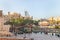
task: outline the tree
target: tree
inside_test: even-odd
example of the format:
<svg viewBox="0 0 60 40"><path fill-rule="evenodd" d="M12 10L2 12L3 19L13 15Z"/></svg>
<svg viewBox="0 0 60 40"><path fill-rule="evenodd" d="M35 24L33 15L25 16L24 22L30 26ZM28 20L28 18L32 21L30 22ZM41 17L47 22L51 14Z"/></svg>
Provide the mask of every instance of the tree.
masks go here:
<svg viewBox="0 0 60 40"><path fill-rule="evenodd" d="M49 24L52 25L53 25L57 22L54 20L54 17L51 17L50 21L49 19Z"/></svg>
<svg viewBox="0 0 60 40"><path fill-rule="evenodd" d="M23 24L23 25L32 24L33 24L33 20L28 19L24 19Z"/></svg>
<svg viewBox="0 0 60 40"><path fill-rule="evenodd" d="M59 29L59 26L55 26L56 29Z"/></svg>
<svg viewBox="0 0 60 40"><path fill-rule="evenodd" d="M37 21L33 20L33 24L38 25L38 22L40 22L40 20Z"/></svg>
<svg viewBox="0 0 60 40"><path fill-rule="evenodd" d="M5 23L6 24L10 24L11 25L10 30L10 32L16 33L16 29L17 31L16 27L20 26L22 24L23 20L22 18L18 18L14 19L16 18L11 18L10 20Z"/></svg>

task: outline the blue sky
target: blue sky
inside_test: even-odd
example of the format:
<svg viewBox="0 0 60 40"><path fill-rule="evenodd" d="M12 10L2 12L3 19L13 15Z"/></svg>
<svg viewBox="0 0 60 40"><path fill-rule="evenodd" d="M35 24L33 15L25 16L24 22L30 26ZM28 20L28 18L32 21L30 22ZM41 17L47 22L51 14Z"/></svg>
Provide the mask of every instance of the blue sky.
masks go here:
<svg viewBox="0 0 60 40"><path fill-rule="evenodd" d="M12 12L15 11L21 13L23 15L24 15L24 11L28 11L31 16L41 18L46 18L52 16L60 16L60 0L0 0L0 9L3 10L4 14L7 14L8 11Z"/></svg>

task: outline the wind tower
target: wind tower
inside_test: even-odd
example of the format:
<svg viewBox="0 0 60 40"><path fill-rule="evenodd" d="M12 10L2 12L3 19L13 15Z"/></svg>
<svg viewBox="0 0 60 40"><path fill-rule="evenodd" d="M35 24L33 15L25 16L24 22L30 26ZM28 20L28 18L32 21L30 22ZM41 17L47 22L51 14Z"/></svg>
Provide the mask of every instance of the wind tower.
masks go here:
<svg viewBox="0 0 60 40"><path fill-rule="evenodd" d="M0 17L4 16L3 15L2 11L3 12L4 11L0 10Z"/></svg>

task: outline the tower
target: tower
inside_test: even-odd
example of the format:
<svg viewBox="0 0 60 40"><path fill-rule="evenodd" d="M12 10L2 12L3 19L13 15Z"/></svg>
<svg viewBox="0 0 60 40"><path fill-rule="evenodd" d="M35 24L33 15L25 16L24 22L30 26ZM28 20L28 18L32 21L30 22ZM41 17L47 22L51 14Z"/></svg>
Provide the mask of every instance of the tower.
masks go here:
<svg viewBox="0 0 60 40"><path fill-rule="evenodd" d="M8 15L10 15L10 12L8 12Z"/></svg>
<svg viewBox="0 0 60 40"><path fill-rule="evenodd" d="M0 11L0 17L2 17L3 16L2 11L1 9Z"/></svg>

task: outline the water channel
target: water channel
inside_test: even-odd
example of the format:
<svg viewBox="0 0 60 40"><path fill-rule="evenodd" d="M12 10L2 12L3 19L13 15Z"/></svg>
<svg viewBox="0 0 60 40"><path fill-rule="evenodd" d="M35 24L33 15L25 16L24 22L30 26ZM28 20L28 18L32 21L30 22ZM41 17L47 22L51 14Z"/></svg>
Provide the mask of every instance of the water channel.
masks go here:
<svg viewBox="0 0 60 40"><path fill-rule="evenodd" d="M17 35L17 38L24 38L25 35L27 39L28 38L33 38L35 40L60 40L60 37L57 37L54 32L52 36L52 33L45 34L40 32L38 33L36 33L24 34Z"/></svg>

